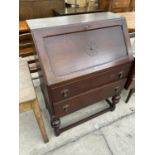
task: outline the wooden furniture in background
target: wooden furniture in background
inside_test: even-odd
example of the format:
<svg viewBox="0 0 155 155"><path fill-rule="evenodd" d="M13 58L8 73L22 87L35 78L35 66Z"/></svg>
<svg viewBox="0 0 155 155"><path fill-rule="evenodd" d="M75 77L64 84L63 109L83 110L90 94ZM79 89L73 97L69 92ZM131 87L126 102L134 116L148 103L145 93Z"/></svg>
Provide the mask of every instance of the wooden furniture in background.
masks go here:
<svg viewBox="0 0 155 155"><path fill-rule="evenodd" d="M30 32L30 31L27 24L25 20L21 21L19 23L19 34L26 33Z"/></svg>
<svg viewBox="0 0 155 155"><path fill-rule="evenodd" d="M65 9L65 0L20 0L19 3L19 19L22 20L32 19L39 18L49 17L53 16L53 10L61 10ZM99 9L103 11L121 12L128 11L134 11L135 4L135 0L98 0L99 5ZM89 6L91 6L90 4Z"/></svg>
<svg viewBox="0 0 155 155"><path fill-rule="evenodd" d="M133 5L135 3L134 0L110 0L110 2L109 6L108 11L117 12L124 12L133 11L134 10Z"/></svg>
<svg viewBox="0 0 155 155"><path fill-rule="evenodd" d="M29 70L28 65L26 61L20 59L19 66L19 99L19 110L20 112L24 112L29 110L33 110L35 116L39 127L43 138L45 143L49 141L48 138L45 128L41 112L37 98L35 92L32 81L31 80L31 76Z"/></svg>
<svg viewBox="0 0 155 155"><path fill-rule="evenodd" d="M117 12L125 12L134 11L135 5L135 0L98 0L99 2L99 8L106 11Z"/></svg>
<svg viewBox="0 0 155 155"><path fill-rule="evenodd" d="M53 10L54 17L55 16L64 16L71 15L86 14L91 13L104 12L97 7L80 7L78 8L67 8L60 10Z"/></svg>
<svg viewBox="0 0 155 155"><path fill-rule="evenodd" d="M38 73L36 72L40 71L40 65L37 57L36 56L34 45L32 38L32 36L30 32L29 28L26 22L27 21L20 21L19 24L19 56L23 58L28 62L30 70L30 73ZM33 76L33 80L39 78L34 78Z"/></svg>
<svg viewBox="0 0 155 155"><path fill-rule="evenodd" d="M96 6L96 0L65 0L65 2L72 4L74 4L74 6L77 5L80 7L92 7Z"/></svg>
<svg viewBox="0 0 155 155"><path fill-rule="evenodd" d="M27 56L32 55L35 53L34 50L33 46L33 42L31 34L27 24L26 21L20 21L19 24L19 56L23 57Z"/></svg>
<svg viewBox="0 0 155 155"><path fill-rule="evenodd" d="M51 124L54 129L56 137L62 132L79 124L106 112L114 110L120 99L120 93L124 87L130 71L133 59L130 47L130 42L128 32L124 18L116 14L110 13L95 13L93 14L87 14L72 16L68 16L56 18L47 18L35 20L28 20L27 22L31 30L41 65L43 76L41 79L41 86L47 103L47 107L51 118ZM82 108L106 99L109 107L97 113L65 127L60 127L61 123L59 118L81 109ZM111 97L111 101L107 99Z"/></svg>
<svg viewBox="0 0 155 155"><path fill-rule="evenodd" d="M108 11L109 5L109 0L98 0L98 6L101 10Z"/></svg>
<svg viewBox="0 0 155 155"><path fill-rule="evenodd" d="M39 18L50 17L52 16L52 13L53 9L63 9L65 7L65 3L64 0L19 0L19 20L23 20Z"/></svg>
<svg viewBox="0 0 155 155"><path fill-rule="evenodd" d="M129 33L134 32L135 32L135 12L125 12L121 13L117 13L120 15L125 17L127 22L128 29Z"/></svg>
<svg viewBox="0 0 155 155"><path fill-rule="evenodd" d="M27 56L32 55L34 54L33 43L33 42L32 38L31 33L22 33L24 34L19 34L19 56L23 57Z"/></svg>
<svg viewBox="0 0 155 155"><path fill-rule="evenodd" d="M70 8L72 5L68 3L65 3L65 8Z"/></svg>

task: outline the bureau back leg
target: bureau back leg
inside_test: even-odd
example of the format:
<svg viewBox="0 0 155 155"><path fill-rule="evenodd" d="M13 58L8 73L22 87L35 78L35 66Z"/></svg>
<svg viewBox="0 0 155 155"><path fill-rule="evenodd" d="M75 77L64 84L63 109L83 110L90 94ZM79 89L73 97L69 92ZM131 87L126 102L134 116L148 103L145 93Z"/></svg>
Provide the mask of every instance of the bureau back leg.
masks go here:
<svg viewBox="0 0 155 155"><path fill-rule="evenodd" d="M129 100L132 95L135 91L134 87L132 90L131 88L125 102L128 103Z"/></svg>
<svg viewBox="0 0 155 155"><path fill-rule="evenodd" d="M58 136L60 135L60 127L61 123L59 118L53 118L51 121L51 126L53 127L55 135Z"/></svg>

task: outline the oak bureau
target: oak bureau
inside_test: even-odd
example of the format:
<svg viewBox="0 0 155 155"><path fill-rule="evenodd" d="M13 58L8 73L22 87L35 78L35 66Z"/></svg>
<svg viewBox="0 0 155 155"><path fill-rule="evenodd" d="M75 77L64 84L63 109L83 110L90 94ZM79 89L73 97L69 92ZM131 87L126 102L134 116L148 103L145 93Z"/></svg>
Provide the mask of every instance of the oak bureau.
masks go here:
<svg viewBox="0 0 155 155"><path fill-rule="evenodd" d="M113 13L107 12L105 13L98 13L78 15L60 17L36 19L27 21L32 34L35 46L41 66L43 78L41 78L41 85L51 119L51 124L54 130L57 137L60 133L85 121L95 117L105 112L112 111L115 109L115 105L120 101L120 94L127 80L133 60L128 32L125 18ZM106 100L110 107L79 121L62 128L60 121L61 117L65 116L82 108L102 100Z"/></svg>

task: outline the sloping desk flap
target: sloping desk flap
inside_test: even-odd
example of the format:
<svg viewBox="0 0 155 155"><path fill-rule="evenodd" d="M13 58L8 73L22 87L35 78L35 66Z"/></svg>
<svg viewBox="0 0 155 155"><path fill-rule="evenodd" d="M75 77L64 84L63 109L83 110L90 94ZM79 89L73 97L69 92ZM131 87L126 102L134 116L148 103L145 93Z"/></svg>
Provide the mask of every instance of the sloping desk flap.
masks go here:
<svg viewBox="0 0 155 155"><path fill-rule="evenodd" d="M78 15L75 23L73 23L73 16L62 17L55 18L53 22L57 22L58 21L57 25L49 26L49 23L47 24L48 19L42 19L43 27L38 27L33 25L37 25L37 20L31 21L27 21L31 29L35 44L45 75L47 79L47 84L53 84L76 77L91 73L95 71L103 70L104 68L112 66L117 63L123 61L128 61L129 57L129 52L130 48L129 37L128 37L126 24L124 18L119 17L112 14L112 18L109 14L101 13L94 14L97 18L92 14L87 15L87 18L86 22L81 22L79 16L81 16L81 21L86 15ZM67 19L69 24L65 23L64 25L59 24L61 18L66 21ZM44 25L48 25L47 27Z"/></svg>

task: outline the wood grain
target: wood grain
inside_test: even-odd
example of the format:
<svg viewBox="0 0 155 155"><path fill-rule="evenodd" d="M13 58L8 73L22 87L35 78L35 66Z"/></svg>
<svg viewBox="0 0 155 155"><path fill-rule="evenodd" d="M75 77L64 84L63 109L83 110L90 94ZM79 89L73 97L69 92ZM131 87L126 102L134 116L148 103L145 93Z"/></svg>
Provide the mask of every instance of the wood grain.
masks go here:
<svg viewBox="0 0 155 155"><path fill-rule="evenodd" d="M41 71L43 76L41 79L41 85L43 89L47 104L46 103L51 119L51 124L54 129L55 135L57 136L62 132L100 114L104 112L115 110L115 104L119 102L120 98L120 94L125 85L127 79L131 68L131 64L133 60L129 36L126 23L125 18L112 13L97 13L93 14L60 17L56 18L49 18L34 20L29 20L28 23L32 33L36 49L41 65ZM108 101L110 107L100 112L81 120L61 129L61 117L102 100L108 99L109 98L113 98Z"/></svg>

